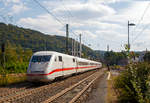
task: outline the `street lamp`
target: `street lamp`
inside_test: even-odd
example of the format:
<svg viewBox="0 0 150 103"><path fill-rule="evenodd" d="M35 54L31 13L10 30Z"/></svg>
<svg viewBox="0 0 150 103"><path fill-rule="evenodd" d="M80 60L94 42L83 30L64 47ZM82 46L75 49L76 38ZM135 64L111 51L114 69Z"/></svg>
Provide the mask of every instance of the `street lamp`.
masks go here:
<svg viewBox="0 0 150 103"><path fill-rule="evenodd" d="M129 26L135 26L135 24L133 23L129 23L129 20L128 23L128 53L130 48L129 37Z"/></svg>

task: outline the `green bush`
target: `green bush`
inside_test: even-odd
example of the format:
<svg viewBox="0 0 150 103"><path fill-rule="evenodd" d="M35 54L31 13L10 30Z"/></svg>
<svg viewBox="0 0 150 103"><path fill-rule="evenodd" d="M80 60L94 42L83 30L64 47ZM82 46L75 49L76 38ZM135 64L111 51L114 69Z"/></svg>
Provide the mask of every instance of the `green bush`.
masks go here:
<svg viewBox="0 0 150 103"><path fill-rule="evenodd" d="M28 67L28 62L24 62L22 63L6 63L5 66L5 70L6 74L13 73L25 73Z"/></svg>
<svg viewBox="0 0 150 103"><path fill-rule="evenodd" d="M29 62L29 60L32 54L32 50L29 49L23 50L23 48L21 48L21 46L12 45L8 40L5 47L6 48L5 51L4 55L0 50L0 74L4 74L15 73L25 73L27 69ZM4 58L5 56L5 60Z"/></svg>
<svg viewBox="0 0 150 103"><path fill-rule="evenodd" d="M150 62L150 52L146 52L143 58L145 60L143 61Z"/></svg>
<svg viewBox="0 0 150 103"><path fill-rule="evenodd" d="M10 75L9 74L5 75L4 77L2 76L0 76L0 86L5 86L10 84L22 82L26 81L26 76L27 75L23 74L19 76L17 75L19 74L14 75Z"/></svg>
<svg viewBox="0 0 150 103"><path fill-rule="evenodd" d="M130 64L127 66L125 71L119 76L118 77L115 81L115 88L118 89L119 94L118 98L121 103L150 103L150 64L146 63L139 63L137 64Z"/></svg>

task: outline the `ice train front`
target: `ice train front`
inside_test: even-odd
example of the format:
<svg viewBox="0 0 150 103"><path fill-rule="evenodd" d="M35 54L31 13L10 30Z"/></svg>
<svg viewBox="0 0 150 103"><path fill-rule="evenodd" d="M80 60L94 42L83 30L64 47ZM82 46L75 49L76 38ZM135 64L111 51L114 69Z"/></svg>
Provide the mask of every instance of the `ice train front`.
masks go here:
<svg viewBox="0 0 150 103"><path fill-rule="evenodd" d="M52 55L37 53L35 54L31 57L31 58L28 69L27 70L27 80L33 82L40 82L38 81L44 82L48 81L48 75L47 77L48 70L50 63L50 62Z"/></svg>

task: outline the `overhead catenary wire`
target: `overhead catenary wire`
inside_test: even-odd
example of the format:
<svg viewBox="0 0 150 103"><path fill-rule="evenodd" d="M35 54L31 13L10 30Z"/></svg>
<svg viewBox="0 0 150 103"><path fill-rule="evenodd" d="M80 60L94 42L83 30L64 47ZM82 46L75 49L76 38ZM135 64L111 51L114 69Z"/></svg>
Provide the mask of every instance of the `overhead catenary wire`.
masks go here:
<svg viewBox="0 0 150 103"><path fill-rule="evenodd" d="M0 15L1 18L3 18L1 19L5 21L6 19L2 16L4 15Z"/></svg>
<svg viewBox="0 0 150 103"><path fill-rule="evenodd" d="M62 22L51 12L39 2L36 0L32 0L35 2L42 8L55 19L61 24L64 26L65 24ZM70 27L71 32L76 35L78 34L74 33L72 29Z"/></svg>
<svg viewBox="0 0 150 103"><path fill-rule="evenodd" d="M35 2L42 8L55 19L61 24L64 25L66 25L60 21L55 15L46 8L39 2L36 0L32 0Z"/></svg>
<svg viewBox="0 0 150 103"><path fill-rule="evenodd" d="M54 15L52 12L49 11L47 8L40 3L38 0L32 0L37 3L44 10L49 14L58 22L64 26L65 24L58 17L56 17L56 15ZM78 36L79 35L74 32L70 27L70 31L76 36ZM68 10L67 11L70 16L74 17L71 12ZM66 10L67 8L65 8L65 6L64 7ZM116 43L117 45L118 43ZM115 41L112 41L115 42ZM63 4L64 5L64 4ZM106 39L105 39L106 40Z"/></svg>
<svg viewBox="0 0 150 103"><path fill-rule="evenodd" d="M149 2L145 9L143 13L136 26L132 32L132 34L136 31L137 27L139 27L140 24L142 20L143 20L146 13L150 6L150 2ZM135 38L136 40L138 36L141 32L137 34L133 41L131 42L135 41ZM142 31L143 31L143 30L142 29Z"/></svg>
<svg viewBox="0 0 150 103"><path fill-rule="evenodd" d="M65 9L65 13L66 11L69 16L68 17L69 20L69 17L74 17L70 11L65 5L63 1L64 0L58 0L62 3L62 7Z"/></svg>
<svg viewBox="0 0 150 103"><path fill-rule="evenodd" d="M73 17L74 17L70 11L69 9L64 6L64 7L67 11L70 16ZM61 0L63 5L64 5L63 0Z"/></svg>
<svg viewBox="0 0 150 103"><path fill-rule="evenodd" d="M58 21L56 22L58 22L64 26L65 24L62 22L51 12L39 2L36 0L32 0L35 2L42 8L49 14L56 20ZM70 28L71 32L74 34L75 34L76 37L77 35L77 34L73 32L74 31Z"/></svg>
<svg viewBox="0 0 150 103"><path fill-rule="evenodd" d="M136 29L140 24L142 20L143 20L146 13L150 5L150 2L146 7L143 13L136 26L133 31L137 30Z"/></svg>
<svg viewBox="0 0 150 103"><path fill-rule="evenodd" d="M123 44L123 43L111 40L104 38L100 37L98 38L102 41L100 42L105 41L104 43L108 44L109 41L110 42L114 44L119 46ZM91 45L88 41L87 39L86 41L84 37L83 39L82 39L86 46L92 47L91 46ZM95 44L97 44L96 41ZM106 42L107 40L108 42ZM85 33L84 32L84 34L85 34Z"/></svg>
<svg viewBox="0 0 150 103"><path fill-rule="evenodd" d="M145 26L138 34L135 38L132 43L134 43L135 40L147 29L150 25L150 24L149 24Z"/></svg>

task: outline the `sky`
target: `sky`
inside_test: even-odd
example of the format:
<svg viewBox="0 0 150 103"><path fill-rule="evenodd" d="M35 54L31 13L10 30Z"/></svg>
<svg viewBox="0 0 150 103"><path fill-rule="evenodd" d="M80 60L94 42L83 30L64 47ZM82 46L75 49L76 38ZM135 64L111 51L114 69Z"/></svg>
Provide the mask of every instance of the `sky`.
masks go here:
<svg viewBox="0 0 150 103"><path fill-rule="evenodd" d="M75 39L79 41L79 34L83 35L82 36L82 44L86 45L95 50L107 50L107 45L109 45L110 50L116 51L120 51L124 50L124 45L127 44L128 34L128 21L135 24L135 26L129 26L130 42L131 46L131 50L138 51L142 51L147 49L150 50L150 41L149 43L150 37L150 1L148 0L0 0L0 22L3 22L7 24L13 24L21 27L33 29L49 35L55 35L64 36L66 35L65 31L65 25L69 23L69 37Z"/></svg>

